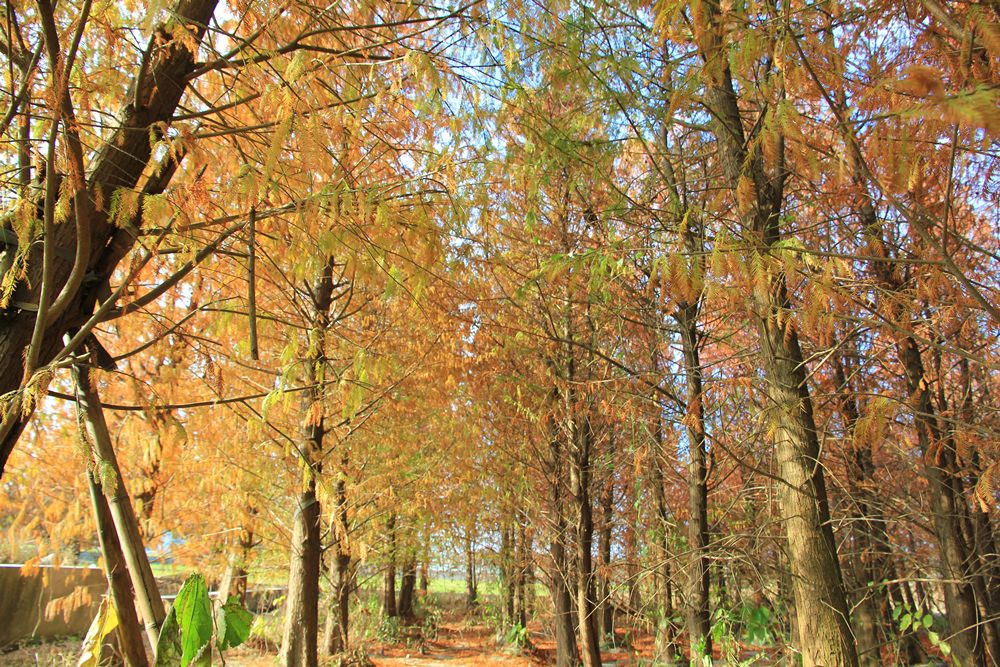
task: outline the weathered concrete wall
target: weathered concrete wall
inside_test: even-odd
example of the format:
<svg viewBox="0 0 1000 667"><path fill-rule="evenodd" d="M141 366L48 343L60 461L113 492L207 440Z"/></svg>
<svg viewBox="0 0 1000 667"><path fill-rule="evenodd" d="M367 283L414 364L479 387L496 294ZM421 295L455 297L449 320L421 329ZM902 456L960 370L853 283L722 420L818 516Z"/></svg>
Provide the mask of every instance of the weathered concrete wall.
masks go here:
<svg viewBox="0 0 1000 667"><path fill-rule="evenodd" d="M22 575L20 565L0 565L0 648L31 637L43 639L74 634L85 634L107 589L107 581L102 570L96 568L43 566L26 575Z"/></svg>

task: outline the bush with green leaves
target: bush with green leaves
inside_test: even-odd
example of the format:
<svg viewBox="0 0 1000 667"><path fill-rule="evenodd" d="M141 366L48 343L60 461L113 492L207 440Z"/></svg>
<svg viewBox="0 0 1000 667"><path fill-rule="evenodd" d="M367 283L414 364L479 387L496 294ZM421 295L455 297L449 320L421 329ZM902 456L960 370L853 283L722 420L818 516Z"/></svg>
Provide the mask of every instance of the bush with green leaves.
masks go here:
<svg viewBox="0 0 1000 667"><path fill-rule="evenodd" d="M945 658L951 654L951 647L946 641L942 639L935 629L935 621L932 614L904 606L893 607L892 616L893 620L897 622L900 635L909 632L918 633L925 629L929 643L938 650Z"/></svg>
<svg viewBox="0 0 1000 667"><path fill-rule="evenodd" d="M235 596L231 597L213 614L213 606L204 578L199 574L194 574L184 582L161 628L157 646L156 667L206 667L211 666L213 645L221 652L240 645L249 637L254 615L245 609Z"/></svg>

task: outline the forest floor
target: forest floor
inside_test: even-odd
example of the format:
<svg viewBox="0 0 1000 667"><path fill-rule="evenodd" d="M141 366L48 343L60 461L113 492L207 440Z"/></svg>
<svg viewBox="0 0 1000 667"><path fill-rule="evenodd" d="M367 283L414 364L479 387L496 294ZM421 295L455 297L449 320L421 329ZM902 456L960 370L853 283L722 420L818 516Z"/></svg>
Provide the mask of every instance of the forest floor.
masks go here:
<svg viewBox="0 0 1000 667"><path fill-rule="evenodd" d="M530 649L521 651L499 644L493 629L476 614L469 614L463 610L451 609L444 613L432 638L425 638L415 631L406 639L397 643L381 643L371 639L365 644L369 658L376 667L486 667L498 665L513 667L534 667L555 664L555 640L543 631L542 623L535 621L529 624ZM0 663L6 667L69 667L76 664L80 649L80 639L67 639L60 641L31 645L0 655ZM634 667L651 664L654 645L653 637L647 632L626 628L619 631L618 636L625 648L605 648L602 652L603 664L616 667ZM277 646L269 641L243 646L227 652L224 664L228 667L272 667L276 664ZM740 651L740 659L747 659L753 651ZM759 665L776 664L765 658L754 664ZM327 659L320 664L332 665L337 663Z"/></svg>
<svg viewBox="0 0 1000 667"><path fill-rule="evenodd" d="M451 613L438 625L436 636L432 639L414 638L407 642L396 644L373 643L368 646L368 656L376 667L484 667L498 665L513 667L532 667L554 664L555 641L541 632L540 624L529 625L532 647L524 652L498 645L494 631L489 626L474 619ZM602 651L603 664L621 667L628 667L641 664L644 657L647 665L652 652L652 636L637 636L631 650L616 650ZM275 652L243 647L227 655L226 665L233 667L261 667L274 665Z"/></svg>

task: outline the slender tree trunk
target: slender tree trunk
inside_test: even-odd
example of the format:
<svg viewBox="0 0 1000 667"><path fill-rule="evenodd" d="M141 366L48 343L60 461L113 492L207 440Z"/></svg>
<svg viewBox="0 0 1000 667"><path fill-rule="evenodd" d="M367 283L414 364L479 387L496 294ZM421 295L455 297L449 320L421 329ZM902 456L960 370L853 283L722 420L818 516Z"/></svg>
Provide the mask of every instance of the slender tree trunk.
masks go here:
<svg viewBox="0 0 1000 667"><path fill-rule="evenodd" d="M284 631L278 662L285 667L315 667L318 663L318 619L319 579L321 556L320 531L320 505L315 494L315 480L311 475L304 490L298 497L298 507L293 520L293 528Z"/></svg>
<svg viewBox="0 0 1000 667"><path fill-rule="evenodd" d="M580 661L576 638L576 631L574 623L575 613L569 584L570 566L565 547L567 527L561 514L557 519L557 531L550 548L553 561L552 586L552 595L555 613L556 663L557 667L578 667Z"/></svg>
<svg viewBox="0 0 1000 667"><path fill-rule="evenodd" d="M1000 620L993 611L1000 607L1000 551L995 541L989 513L982 511L975 502L973 509L969 511L970 547L977 562L971 566L975 571L975 594L979 603L980 616L984 619L983 626L987 664L1000 664ZM972 392L972 378L968 359L959 359L959 392L960 416L962 423L969 425L975 423L975 411ZM967 456L968 461L967 470L970 488L975 488L984 473L978 449L973 449ZM950 429L949 437L957 451L958 444L955 429Z"/></svg>
<svg viewBox="0 0 1000 667"><path fill-rule="evenodd" d="M630 480L623 485L626 494L625 498L624 537L624 549L626 572L626 585L627 589L629 614L637 614L642 608L642 600L640 586L640 561L638 539L639 527L638 529L639 519L636 503L636 482Z"/></svg>
<svg viewBox="0 0 1000 667"><path fill-rule="evenodd" d="M478 599L478 591L475 552L473 537L473 527L468 527L466 534L466 593L467 591L466 603L467 607L471 608L477 605Z"/></svg>
<svg viewBox="0 0 1000 667"><path fill-rule="evenodd" d="M804 357L793 321L787 316L791 306L783 273L775 267L769 252L780 239L780 219L784 196L784 140L779 135L772 174L766 172L759 144L747 141L728 59L719 5L708 4L698 44L704 60L705 103L711 112L710 126L717 142L720 161L743 220L743 234L750 253L748 259L764 258L766 286L754 290L753 300L779 476L778 495L787 539L797 620L798 640L804 667L856 667L858 662L854 640L848 620L849 611L829 515L828 499Z"/></svg>
<svg viewBox="0 0 1000 667"><path fill-rule="evenodd" d="M78 390L77 403L86 424L86 431L95 450L96 465L107 482L101 486L107 498L110 513L150 644L155 653L159 632L166 614L140 535L137 522L111 442L99 395L92 383L90 370L82 366L74 366L74 374Z"/></svg>
<svg viewBox="0 0 1000 667"><path fill-rule="evenodd" d="M530 563L531 546L528 541L527 518L523 510L518 511L517 531L516 564L515 623L521 628L526 628L528 611L527 582Z"/></svg>
<svg viewBox="0 0 1000 667"><path fill-rule="evenodd" d="M839 357L833 360L834 377L838 388L840 410L844 421L848 487L853 501L854 519L851 524L854 537L853 563L859 598L854 605L853 625L858 649L859 664L863 667L879 667L881 663L880 647L891 629L883 626L884 615L879 611L888 606L887 591L880 582L887 579L890 558L885 518L869 496L874 470L869 443L854 441L854 430L860 416L860 409L845 374L843 361ZM903 642L909 642L910 638L903 638Z"/></svg>
<svg viewBox="0 0 1000 667"><path fill-rule="evenodd" d="M600 593L599 602L601 611L600 636L614 644L614 607L612 599L611 560L611 548L613 528L614 490L614 469L610 465L607 471L608 476L601 494L601 503L602 517L598 548L599 556L599 571Z"/></svg>
<svg viewBox="0 0 1000 667"><path fill-rule="evenodd" d="M429 584L429 573L431 554L431 545L432 531L431 526L428 526L425 533L424 538L422 554L420 566L420 578L419 589L424 598L428 594Z"/></svg>
<svg viewBox="0 0 1000 667"><path fill-rule="evenodd" d="M331 608L326 620L325 639L327 655L334 655L347 651L349 647L349 610L351 586L351 554L337 547L331 562L331 577L333 585Z"/></svg>
<svg viewBox="0 0 1000 667"><path fill-rule="evenodd" d="M135 599L124 556L116 533L107 498L89 470L87 476L98 534L102 557L111 593L111 598L117 612L119 624L117 630L122 656L127 667L148 667L148 662L144 646L143 631L135 610Z"/></svg>
<svg viewBox="0 0 1000 667"><path fill-rule="evenodd" d="M688 526L687 601L687 627L692 661L699 665L703 656L712 656L712 643L709 598L710 575L708 521L708 476L702 371L700 360L697 324L698 305L681 304L677 316L681 332L682 350L685 363L687 414L685 418L685 428L689 450L688 479L688 503L689 513Z"/></svg>
<svg viewBox="0 0 1000 667"><path fill-rule="evenodd" d="M592 550L594 530L591 497L591 469L590 460L593 434L590 419L578 415L574 388L571 383L575 380L574 360L568 350L567 385L563 392L563 396L566 425L565 431L570 443L570 492L576 524L574 532L575 548L575 592L581 656L584 667L600 667L601 662L599 641L595 620Z"/></svg>
<svg viewBox="0 0 1000 667"><path fill-rule="evenodd" d="M505 517L501 526L501 542L499 556L499 581L502 615L502 625L505 629L514 626L516 577L516 535L513 525L509 518Z"/></svg>
<svg viewBox="0 0 1000 667"><path fill-rule="evenodd" d="M918 439L922 451L925 475L930 483L932 516L934 529L940 548L944 593L953 662L959 667L970 667L984 663L984 635L979 626L979 612L969 567L971 563L971 551L960 528L965 514L957 468L957 457L952 441L938 432L934 407L925 378L924 367L919 348L914 338L908 337L900 343L900 354L914 410Z"/></svg>
<svg viewBox="0 0 1000 667"><path fill-rule="evenodd" d="M387 523L386 532L388 551L384 575L383 598L383 612L386 617L396 617L398 613L396 593L396 550L397 546L396 525L396 513L390 513Z"/></svg>
<svg viewBox="0 0 1000 667"><path fill-rule="evenodd" d="M345 472L349 462L346 453L341 458L341 469L337 480L332 534L333 539L331 565L332 603L326 620L325 639L327 655L334 655L346 651L349 645L349 607L351 587L351 568L352 558L350 548L349 536L347 486Z"/></svg>
<svg viewBox="0 0 1000 667"><path fill-rule="evenodd" d="M319 584L322 553L320 516L321 510L316 494L316 476L321 471L319 463L323 436L323 418L309 418L304 430L304 450L308 459L306 463L310 468L302 491L298 497L293 523L285 619L279 662L285 667L315 667L318 662L318 616ZM303 410L305 415L312 415L315 402L319 400L318 388L305 391Z"/></svg>
<svg viewBox="0 0 1000 667"><path fill-rule="evenodd" d="M333 257L329 257L310 293L313 309L309 332L309 354L303 359L308 385L302 395L301 451L305 477L294 515L285 621L279 661L284 667L316 667L318 660L320 574L322 559L321 528L321 506L316 494L318 476L322 473L325 427L323 402L326 365L324 338L329 327L329 312L333 302L333 272L336 265Z"/></svg>
<svg viewBox="0 0 1000 667"><path fill-rule="evenodd" d="M654 656L655 661L671 664L677 660L679 653L677 645L676 629L673 622L674 613L672 589L671 553L670 536L671 532L670 523L671 514L665 491L665 475L666 455L662 419L658 396L654 394L649 398L653 408L650 416L652 433L652 461L650 480L655 507L656 523L654 533L657 537L654 548L654 553L657 560L655 584L657 597L657 623ZM654 348L651 355L651 366L655 375L660 373L660 356Z"/></svg>
<svg viewBox="0 0 1000 667"><path fill-rule="evenodd" d="M565 504L562 473L564 465L565 454L559 436L553 426L550 443L551 459L549 467L549 478L551 498L551 511L553 518L553 532L550 544L550 551L552 563L550 592L554 607L554 618L556 645L556 667L578 667L580 660L574 624L575 613L570 588L571 574L570 559L567 553L568 528L565 516Z"/></svg>

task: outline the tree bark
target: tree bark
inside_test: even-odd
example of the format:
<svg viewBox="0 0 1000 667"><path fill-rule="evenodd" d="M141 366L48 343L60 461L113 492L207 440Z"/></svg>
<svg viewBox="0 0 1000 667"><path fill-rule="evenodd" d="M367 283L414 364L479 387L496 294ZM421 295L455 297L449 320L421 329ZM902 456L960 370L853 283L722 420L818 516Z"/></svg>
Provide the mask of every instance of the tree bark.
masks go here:
<svg viewBox="0 0 1000 667"><path fill-rule="evenodd" d="M531 565L530 561L532 549L528 536L526 514L522 509L517 512L516 569L516 575L515 614L514 621L521 628L527 628L528 603L527 588L528 575Z"/></svg>
<svg viewBox="0 0 1000 667"><path fill-rule="evenodd" d="M697 323L698 305L680 304L677 315L680 330L685 367L687 414L684 419L689 452L688 475L688 504L689 514L687 530L688 535L687 592L687 627L692 661L699 666L703 656L711 656L713 652L709 603L710 575L708 521L708 475L702 370L700 362Z"/></svg>
<svg viewBox="0 0 1000 667"><path fill-rule="evenodd" d="M511 520L505 516L500 527L501 540L498 565L502 618L502 625L504 629L511 627L515 624L514 616L515 612L516 576L516 534Z"/></svg>
<svg viewBox="0 0 1000 667"><path fill-rule="evenodd" d="M473 526L468 526L466 532L465 540L466 560L466 606L471 609L478 604L478 586L476 564L474 540L473 539Z"/></svg>
<svg viewBox="0 0 1000 667"><path fill-rule="evenodd" d="M563 447L556 429L553 425L550 440L549 482L550 486L550 510L553 517L553 532L550 544L552 567L550 575L550 591L553 602L556 645L556 667L578 667L580 660L574 624L575 615L569 581L572 581L570 563L566 548L569 533L565 515L565 504L562 473L565 456Z"/></svg>
<svg viewBox="0 0 1000 667"><path fill-rule="evenodd" d="M724 42L719 6L706 4L706 25L700 27L698 45L704 61L704 101L711 113L710 127L717 141L720 161L741 215L749 265L762 258L765 286L754 290L753 302L773 434L779 479L778 494L787 541L796 611L798 641L805 667L856 667L858 663L854 638L848 621L849 611L829 515L828 499L804 357L795 325L789 314L791 307L784 276L769 255L780 238L780 215L783 203L785 171L783 138L779 137L773 173L767 174L758 142L747 141Z"/></svg>
<svg viewBox="0 0 1000 667"><path fill-rule="evenodd" d="M614 644L614 606L612 598L611 561L611 551L613 530L614 490L614 473L613 466L608 466L607 477L600 499L602 515L598 547L599 559L599 574L600 590L599 603L601 612L600 617L600 636Z"/></svg>
<svg viewBox="0 0 1000 667"><path fill-rule="evenodd" d="M327 654L334 655L346 651L349 646L349 607L351 587L351 567L352 559L350 545L346 471L349 461L346 453L341 456L341 469L337 480L332 534L333 539L331 565L332 603L326 622L325 642Z"/></svg>
<svg viewBox="0 0 1000 667"><path fill-rule="evenodd" d="M284 630L278 662L285 667L316 667L318 663L318 616L319 580L321 553L320 534L320 505L315 494L316 485L314 477L310 476L304 490L298 497L298 507L293 520L293 527Z"/></svg>
<svg viewBox="0 0 1000 667"><path fill-rule="evenodd" d="M396 552L397 546L396 523L396 513L390 513L386 526L386 542L388 546L387 561L385 565L383 591L383 615L390 618L398 616L396 592Z"/></svg>
<svg viewBox="0 0 1000 667"><path fill-rule="evenodd" d="M73 367L77 388L77 404L85 419L87 434L95 450L95 462L99 477L103 480L102 489L107 498L109 508L150 644L155 654L159 631L166 614L140 535L135 514L112 446L99 395L93 384L89 368L78 365Z"/></svg>
<svg viewBox="0 0 1000 667"><path fill-rule="evenodd" d="M860 666L865 667L877 667L881 665L880 647L891 629L883 626L884 615L880 611L888 606L887 591L881 582L887 579L890 558L885 518L870 497L869 490L874 472L870 444L854 440L854 429L860 417L860 410L844 370L844 361L838 357L833 360L834 379L837 385L839 407L844 423L844 448L847 459L847 483L851 495L854 519L851 523L855 543L852 555L858 598L854 605L853 623ZM909 638L904 636L903 641L909 643Z"/></svg>
<svg viewBox="0 0 1000 667"><path fill-rule="evenodd" d="M979 625L979 612L972 580L974 573L969 571L972 553L960 528L966 517L953 440L941 436L936 421L936 413L925 375L921 352L913 337L907 337L899 344L899 352L915 417L918 440L922 451L925 475L930 483L932 516L932 522L940 550L944 593L953 662L960 667L983 664L985 645L983 634Z"/></svg>
<svg viewBox="0 0 1000 667"><path fill-rule="evenodd" d="M414 607L414 592L416 587L417 577L417 564L415 558L411 556L404 562L399 596L397 614L405 621L409 622L415 618Z"/></svg>
<svg viewBox="0 0 1000 667"><path fill-rule="evenodd" d="M556 643L556 667L578 667L580 660L576 639L576 631L574 620L575 613L569 584L570 568L565 546L567 527L561 515L557 519L557 530L550 547L553 562L552 583L552 595L554 606L554 616Z"/></svg>
<svg viewBox="0 0 1000 667"><path fill-rule="evenodd" d="M331 577L333 585L331 609L327 617L325 639L327 655L334 655L347 651L349 647L349 609L351 586L351 554L337 545L334 549L334 554L331 560Z"/></svg>
<svg viewBox="0 0 1000 667"><path fill-rule="evenodd" d="M114 526L107 498L92 473L88 470L87 477L94 512L101 552L112 598L118 617L119 624L116 632L124 661L128 667L148 667L148 662L144 645L142 628L136 613L134 595L125 560Z"/></svg>
<svg viewBox="0 0 1000 667"><path fill-rule="evenodd" d="M319 585L322 555L321 532L321 506L316 494L317 478L322 472L325 426L323 403L323 390L326 362L324 339L330 323L329 312L333 302L333 275L335 260L329 257L315 283L314 290L307 290L312 301L312 309L309 333L309 353L302 361L305 367L308 386L302 393L301 455L304 479L294 515L285 621L279 660L285 667L314 667L318 664L319 602Z"/></svg>
<svg viewBox="0 0 1000 667"><path fill-rule="evenodd" d="M657 601L657 623L654 653L654 660L669 664L678 660L677 634L674 622L670 536L671 532L670 522L671 514L665 491L665 476L666 456L662 418L659 397L655 393L649 397L652 408L650 417L652 441L651 454L653 458L649 480L655 505L655 526L653 531L656 536L653 551L657 560L655 568L655 586ZM651 354L651 364L654 374L659 375L661 359L655 348Z"/></svg>
<svg viewBox="0 0 1000 667"><path fill-rule="evenodd" d="M632 479L623 484L625 490L624 545L624 550L626 574L626 585L628 597L628 610L630 615L637 614L642 608L642 597L639 583L640 569L638 536L639 530L639 518L636 503L636 483Z"/></svg>

